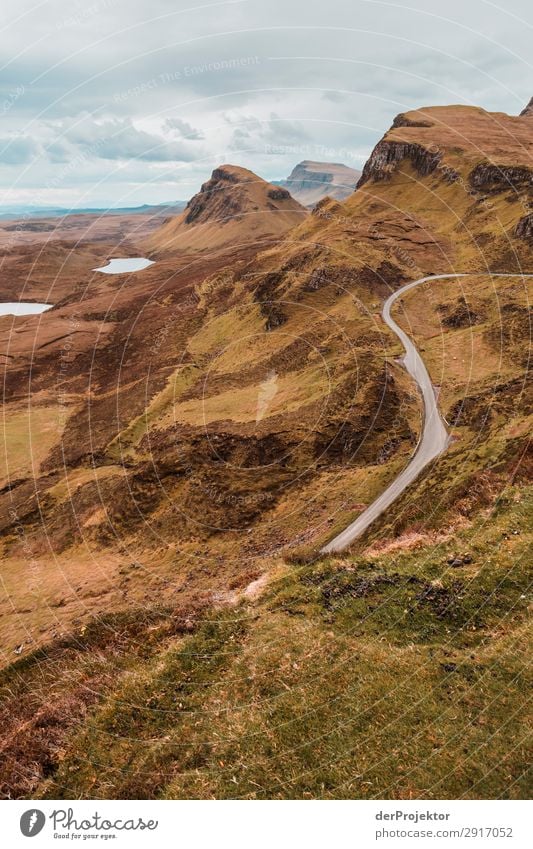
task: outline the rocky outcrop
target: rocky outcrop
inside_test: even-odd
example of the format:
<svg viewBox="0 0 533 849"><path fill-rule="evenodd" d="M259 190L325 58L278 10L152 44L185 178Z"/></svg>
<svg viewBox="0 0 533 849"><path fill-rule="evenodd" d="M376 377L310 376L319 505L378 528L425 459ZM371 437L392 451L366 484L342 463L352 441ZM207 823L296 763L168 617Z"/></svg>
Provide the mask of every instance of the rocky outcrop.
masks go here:
<svg viewBox="0 0 533 849"><path fill-rule="evenodd" d="M438 166L442 158L442 152L437 149L431 150L418 143L391 141L384 139L377 144L364 167L362 175L357 185L358 189L370 180L378 181L390 179L391 175L396 171L399 163L408 159L417 173L423 177L432 173Z"/></svg>
<svg viewBox="0 0 533 849"><path fill-rule="evenodd" d="M439 310L443 315L442 322L443 326L454 329L470 327L485 320L485 316L479 314L473 311L470 307L464 296L460 296L455 307L450 309L449 305L439 306Z"/></svg>
<svg viewBox="0 0 533 849"><path fill-rule="evenodd" d="M274 188L269 190L267 194L268 198L272 200L286 200L291 198L290 193L286 189L280 188Z"/></svg>
<svg viewBox="0 0 533 849"><path fill-rule="evenodd" d="M268 201L276 201L287 202L292 209L297 206L287 189L272 186L246 169L224 165L213 170L211 178L202 185L200 191L190 199L185 209L184 220L186 224L196 224L214 220L222 224L226 218L235 220L239 215L246 214L258 207L260 200L267 209L277 208ZM267 201L265 204L265 198L261 197L262 189L266 189L265 193Z"/></svg>
<svg viewBox="0 0 533 849"><path fill-rule="evenodd" d="M520 219L514 230L515 237L525 240L533 244L533 213L529 213L529 214Z"/></svg>
<svg viewBox="0 0 533 849"><path fill-rule="evenodd" d="M533 187L533 171L525 167L504 166L500 166L489 163L481 163L473 169L469 176L469 181L472 188L486 192L499 192L511 189L518 190Z"/></svg>
<svg viewBox="0 0 533 849"><path fill-rule="evenodd" d="M418 120L410 119L405 113L399 113L394 119L392 126L394 128L398 128L409 127L418 128L431 127L435 125L429 120Z"/></svg>
<svg viewBox="0 0 533 849"><path fill-rule="evenodd" d="M240 205L237 198L226 192L228 184L235 186L241 183L250 182L245 174L238 174L235 170L231 170L223 166L213 170L211 178L202 185L200 191L190 199L186 207L184 221L189 224L206 220L211 217L215 205L218 218L224 218L225 214L232 216L238 215ZM214 199L214 194L226 193L222 203Z"/></svg>
<svg viewBox="0 0 533 849"><path fill-rule="evenodd" d="M520 113L520 117L529 117L533 116L533 96L524 110Z"/></svg>
<svg viewBox="0 0 533 849"><path fill-rule="evenodd" d="M334 285L344 292L354 280L354 270L352 266L348 265L326 265L313 270L303 285L302 290L306 292L314 292L324 288L330 285Z"/></svg>
<svg viewBox="0 0 533 849"><path fill-rule="evenodd" d="M343 200L353 193L361 172L340 163L328 163L305 160L296 165L288 178L277 183L289 191L293 198L309 208L313 207L327 196L336 200Z"/></svg>
<svg viewBox="0 0 533 849"><path fill-rule="evenodd" d="M281 299L283 294L285 277L282 271L274 271L266 274L259 283L255 285L253 296L255 301L259 303L259 307L262 315L265 319L265 330L269 331L281 326L288 320L283 307Z"/></svg>
<svg viewBox="0 0 533 849"><path fill-rule="evenodd" d="M242 247L258 249L259 244L264 245L269 241L275 240L302 221L308 212L290 194L285 188L275 186L247 169L232 165L226 164L214 169L210 178L191 199L182 214L168 221L147 239L144 249L156 256L162 252L180 250L193 251L213 250L233 243Z"/></svg>

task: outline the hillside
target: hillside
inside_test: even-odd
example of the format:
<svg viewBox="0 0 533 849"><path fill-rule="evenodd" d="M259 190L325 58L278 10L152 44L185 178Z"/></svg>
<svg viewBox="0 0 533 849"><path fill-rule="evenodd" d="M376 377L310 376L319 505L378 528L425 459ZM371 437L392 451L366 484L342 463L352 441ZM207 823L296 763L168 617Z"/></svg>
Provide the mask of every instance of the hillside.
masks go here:
<svg viewBox="0 0 533 849"><path fill-rule="evenodd" d="M344 200L353 192L360 177L361 172L339 163L328 163L305 160L295 166L292 172L286 180L276 181L276 185L286 188L295 199L304 206L311 208L322 199L327 196L337 200Z"/></svg>
<svg viewBox="0 0 533 849"><path fill-rule="evenodd" d="M213 250L230 245L241 248L251 244L267 243L279 238L302 220L305 210L287 191L265 181L246 169L231 165L222 165L214 170L209 181L203 184L200 191L189 202L181 215L171 219L151 236L145 247L156 254L167 251L183 250L190 251Z"/></svg>
<svg viewBox="0 0 533 849"><path fill-rule="evenodd" d="M156 263L140 275L111 279L82 273L58 235L36 280L27 275L28 296L58 287L64 299L40 317L1 321L4 364L3 458L0 510L4 597L0 605L3 650L2 794L54 798L523 798L527 796L528 512L531 507L531 402L529 377L531 278L531 228L533 125L528 115L513 117L468 106L432 107L398 116L365 165L357 191L344 201L323 198L309 215L292 198L244 169L218 168L180 217L148 235L128 235L128 249L139 253L148 240ZM470 277L431 282L403 296L394 313L423 355L452 437L449 448L350 550L334 557L317 557L317 551L366 507L407 464L421 431L421 402L401 365L402 346L381 320L381 304L390 291L427 274L469 271ZM102 246L88 241L91 263Z"/></svg>

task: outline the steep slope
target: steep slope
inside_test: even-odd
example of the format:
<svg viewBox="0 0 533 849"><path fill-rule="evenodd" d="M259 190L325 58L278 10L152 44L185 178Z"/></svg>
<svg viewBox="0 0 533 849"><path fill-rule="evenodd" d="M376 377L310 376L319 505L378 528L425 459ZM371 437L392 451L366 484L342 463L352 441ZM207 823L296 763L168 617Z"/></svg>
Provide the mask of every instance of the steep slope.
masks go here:
<svg viewBox="0 0 533 849"><path fill-rule="evenodd" d="M520 114L521 117L532 117L533 115L533 97L532 97L529 102L528 104Z"/></svg>
<svg viewBox="0 0 533 849"><path fill-rule="evenodd" d="M152 235L146 243L147 249L156 254L179 250L193 251L214 250L232 245L241 248L251 245L266 244L280 238L287 231L301 222L307 211L284 189L270 184L247 169L231 165L222 165L214 170L209 181L203 184L200 191L191 199L182 215L170 220Z"/></svg>
<svg viewBox="0 0 533 849"><path fill-rule="evenodd" d="M531 121L454 105L400 115L370 156L357 192L343 202L325 199L283 238L223 254L170 255L145 271L144 283L103 281L60 309L106 329L89 358L37 348L27 364L6 362L5 452L8 458L19 452L22 427L35 442L45 405L57 405L59 426L54 445L40 445L31 467L8 469L0 496L3 593L0 623L6 664L22 655L3 675L2 756L3 795L26 797L334 797L433 798L526 796L526 676L527 512L531 497L528 457L531 399L526 395L531 337L528 280L491 277L487 270L531 268L530 234L522 222L531 213ZM346 555L316 560L316 550L358 515L405 465L420 432L420 401L400 365L401 347L379 318L383 298L409 278L462 269L486 273L409 292L396 306L396 321L417 340L453 438L449 449ZM194 240L195 220L227 244L211 223L210 200L220 203L220 228L240 245L248 220L233 203L238 182L216 178L221 191L201 193L190 205L193 222L172 224ZM39 319L44 334L54 310Z"/></svg>
<svg viewBox="0 0 533 849"><path fill-rule="evenodd" d="M427 232L450 241L445 257L454 263L454 271L488 267L494 270L520 270L530 265L531 207L533 200L533 135L530 121L500 113L491 113L479 108L451 106L424 109L397 116L392 127L375 148L365 166L354 198L349 201L351 208L362 214L368 205L381 206L383 225L398 211L405 221L419 214Z"/></svg>
<svg viewBox="0 0 533 849"><path fill-rule="evenodd" d="M360 176L361 172L339 163L330 163L305 160L295 166L287 180L276 181L276 185L286 188L295 199L305 206L311 208L319 201L328 196L336 200L344 200L353 192Z"/></svg>
<svg viewBox="0 0 533 849"><path fill-rule="evenodd" d="M249 198L271 199L272 187L249 172L224 166L189 204L184 218L168 223L172 238L158 236L158 245L181 242L185 252L201 233L213 233L206 259L198 249L195 261L160 260L126 286L108 279L84 286L78 297L36 319L5 323L5 434L15 434L24 414L30 443L40 418L28 416L21 387L31 389L32 405L55 407L60 425L47 457L13 481L17 463L2 470L7 489L0 498L7 535L13 508L41 550L44 536L68 560L70 545L84 541L97 551L124 537L149 549L161 538L169 548L166 579L181 577L197 544L206 546L190 586L205 581L204 567L220 588L241 569L241 545L258 560L275 547L304 543L315 551L353 518L403 463L412 449L418 427L416 395L399 366L387 356L395 344L380 321L380 299L406 281L432 273L526 265L531 250L518 229L529 197L531 121L462 107L438 107L399 117L369 158L358 191L346 201L322 200L310 216L283 193L277 211L261 212L256 218L301 220L300 224L260 254L261 239L249 245ZM15 589L20 571L20 546L16 537L5 546ZM10 641L20 640L22 619L6 614ZM76 594L60 610L66 621L79 614ZM492 180L493 190L482 195L471 172ZM146 586L133 575L129 583L131 603ZM213 244L231 248L230 265L223 252L212 259ZM502 172L524 188L512 189L495 178ZM156 528L149 542L143 529L150 514ZM478 165L496 157L501 164L480 172ZM58 394L58 367L68 390ZM65 338L74 340L74 353L64 351ZM176 504L186 505L176 517Z"/></svg>

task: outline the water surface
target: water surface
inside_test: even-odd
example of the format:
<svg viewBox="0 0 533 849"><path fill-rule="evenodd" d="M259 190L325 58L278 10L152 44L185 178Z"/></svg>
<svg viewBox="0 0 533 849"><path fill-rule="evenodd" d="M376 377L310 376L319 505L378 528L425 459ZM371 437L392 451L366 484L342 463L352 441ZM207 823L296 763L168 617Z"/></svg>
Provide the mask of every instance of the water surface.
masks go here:
<svg viewBox="0 0 533 849"><path fill-rule="evenodd" d="M38 314L44 312L52 307L52 304L25 302L5 302L0 304L0 316L5 315L11 315L18 316Z"/></svg>
<svg viewBox="0 0 533 849"><path fill-rule="evenodd" d="M95 268L94 271L96 271L108 274L116 274L136 272L144 269L153 264L153 261L142 257L136 257L132 258L119 258L111 259L106 266Z"/></svg>

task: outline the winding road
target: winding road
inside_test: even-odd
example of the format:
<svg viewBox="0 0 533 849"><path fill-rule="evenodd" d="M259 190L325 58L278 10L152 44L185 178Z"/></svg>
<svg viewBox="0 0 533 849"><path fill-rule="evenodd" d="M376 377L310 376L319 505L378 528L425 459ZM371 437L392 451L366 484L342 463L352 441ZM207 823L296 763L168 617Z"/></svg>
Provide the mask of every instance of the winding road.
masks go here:
<svg viewBox="0 0 533 849"><path fill-rule="evenodd" d="M408 465L377 499L366 509L343 531L321 549L320 553L329 553L340 552L346 548L368 528L370 524L386 510L418 476L425 467L445 450L449 442L449 435L438 408L432 383L424 362L412 340L391 317L391 309L398 298L408 291L426 282L447 278L456 278L475 275L461 274L457 273L424 277L407 284L394 293L386 300L382 312L383 320L399 338L406 352L401 363L417 384L423 400L424 419L422 433L415 452ZM490 275L494 276L515 276L513 275Z"/></svg>

